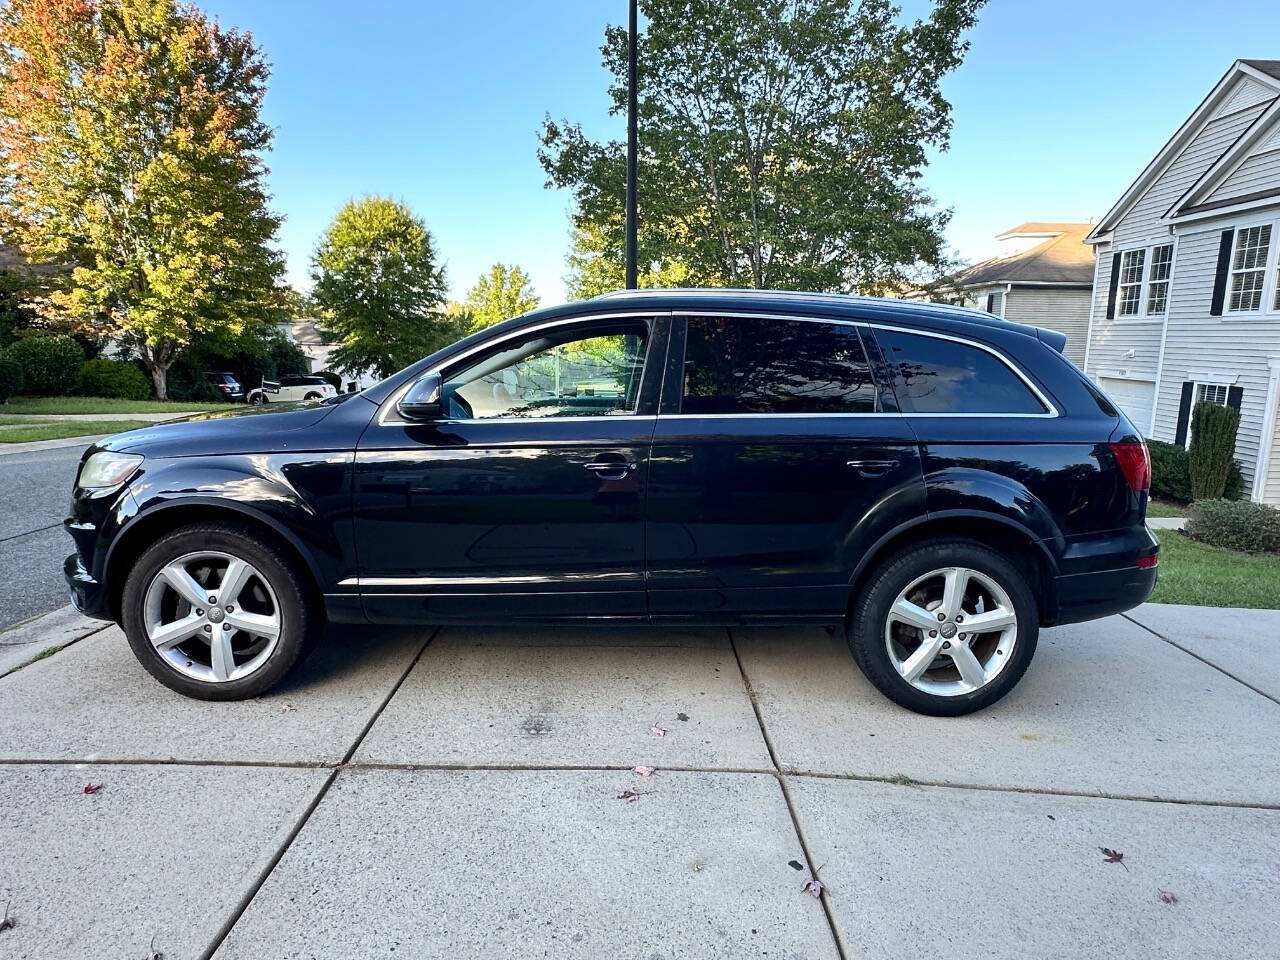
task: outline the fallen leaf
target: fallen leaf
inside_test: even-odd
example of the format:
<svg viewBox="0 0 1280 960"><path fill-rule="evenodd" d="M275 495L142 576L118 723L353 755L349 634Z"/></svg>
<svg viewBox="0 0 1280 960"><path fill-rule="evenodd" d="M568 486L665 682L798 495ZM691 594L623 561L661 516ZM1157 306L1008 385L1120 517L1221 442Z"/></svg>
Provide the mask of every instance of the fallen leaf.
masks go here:
<svg viewBox="0 0 1280 960"><path fill-rule="evenodd" d="M1178 899L1173 892L1165 890L1161 890L1159 894L1159 898L1162 903L1173 905L1177 903Z"/></svg>
<svg viewBox="0 0 1280 960"><path fill-rule="evenodd" d="M292 712L296 710L296 707L291 703L286 702L282 704L280 708L280 712L283 713Z"/></svg>
<svg viewBox="0 0 1280 960"><path fill-rule="evenodd" d="M685 713L681 712L677 714L676 720L683 722L686 722L691 718Z"/></svg>
<svg viewBox="0 0 1280 960"><path fill-rule="evenodd" d="M651 725L651 734L656 736L663 737L667 734L668 729L657 724Z"/></svg>
<svg viewBox="0 0 1280 960"><path fill-rule="evenodd" d="M792 860L787 863L790 867L797 871L803 871L803 865L796 860Z"/></svg>
<svg viewBox="0 0 1280 960"><path fill-rule="evenodd" d="M87 795L97 794L99 792L105 787L105 783L93 784L92 782L85 785L83 792Z"/></svg>
<svg viewBox="0 0 1280 960"><path fill-rule="evenodd" d="M1105 863L1118 863L1128 869L1126 864L1123 862L1124 854L1112 849L1104 847L1098 847L1104 856Z"/></svg>
<svg viewBox="0 0 1280 960"><path fill-rule="evenodd" d="M163 960L163 954L155 948L155 937L153 936L150 946L150 950L145 959L146 960Z"/></svg>
<svg viewBox="0 0 1280 960"><path fill-rule="evenodd" d="M648 778L655 772L655 768L647 766L639 765L633 768L633 772L641 777Z"/></svg>
<svg viewBox="0 0 1280 960"><path fill-rule="evenodd" d="M1052 820L1056 820L1056 819L1052 814L1048 814L1050 815L1047 815L1048 819Z"/></svg>
<svg viewBox="0 0 1280 960"><path fill-rule="evenodd" d="M630 803L637 801L642 794L632 788L628 788L617 795L617 799L623 799Z"/></svg>
<svg viewBox="0 0 1280 960"><path fill-rule="evenodd" d="M802 886L802 891L809 893L816 898L820 898L825 888L821 881L811 877L806 879Z"/></svg>
<svg viewBox="0 0 1280 960"><path fill-rule="evenodd" d="M9 915L9 908L11 904L11 899L6 905L4 913L2 918L0 918L0 931L12 929L16 926L15 922Z"/></svg>
<svg viewBox="0 0 1280 960"><path fill-rule="evenodd" d="M700 861L696 861L692 864L692 868L694 872L701 872L705 869L707 865L705 861L698 860Z"/></svg>

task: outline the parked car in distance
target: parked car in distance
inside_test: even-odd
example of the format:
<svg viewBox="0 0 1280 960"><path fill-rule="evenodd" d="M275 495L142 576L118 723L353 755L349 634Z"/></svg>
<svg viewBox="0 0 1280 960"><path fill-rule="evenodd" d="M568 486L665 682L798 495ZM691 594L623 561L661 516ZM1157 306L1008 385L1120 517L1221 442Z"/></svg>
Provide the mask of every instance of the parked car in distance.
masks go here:
<svg viewBox="0 0 1280 960"><path fill-rule="evenodd" d="M245 390L237 378L232 373L223 371L206 371L204 375L206 380L219 394L224 399L234 402L239 402L245 400Z"/></svg>
<svg viewBox="0 0 1280 960"><path fill-rule="evenodd" d="M541 310L471 335L365 390L301 408L148 427L99 441L82 458L67 527L77 547L64 566L75 604L91 616L118 621L142 666L175 691L207 699L251 698L278 683L311 649L323 622L391 624L558 622L730 625L816 624L841 630L861 671L890 699L917 712L955 716L985 707L1010 692L1032 660L1041 626L1099 618L1143 603L1155 585L1158 545L1145 523L1151 467L1142 437L1124 415L1062 354L1063 335L955 307L839 296L707 290L632 292Z"/></svg>
<svg viewBox="0 0 1280 960"><path fill-rule="evenodd" d="M284 375L277 381L262 380L261 386L250 391L248 395L248 403L260 405L270 402L290 402L304 400L320 400L335 396L337 392L331 383L319 376L303 375Z"/></svg>

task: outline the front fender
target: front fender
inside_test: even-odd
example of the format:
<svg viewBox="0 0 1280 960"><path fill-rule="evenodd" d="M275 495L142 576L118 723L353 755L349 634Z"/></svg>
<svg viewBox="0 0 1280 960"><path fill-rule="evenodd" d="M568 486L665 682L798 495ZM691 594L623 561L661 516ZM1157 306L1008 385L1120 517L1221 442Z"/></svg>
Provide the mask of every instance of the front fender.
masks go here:
<svg viewBox="0 0 1280 960"><path fill-rule="evenodd" d="M302 558L322 592L356 572L352 532L351 495L352 452L331 453L234 455L148 460L142 473L130 486L120 508L108 519L117 529L102 529L110 543L103 567L104 575L112 572L114 555L137 529L151 530L185 522L180 513L209 520L220 512L264 524L292 546Z"/></svg>

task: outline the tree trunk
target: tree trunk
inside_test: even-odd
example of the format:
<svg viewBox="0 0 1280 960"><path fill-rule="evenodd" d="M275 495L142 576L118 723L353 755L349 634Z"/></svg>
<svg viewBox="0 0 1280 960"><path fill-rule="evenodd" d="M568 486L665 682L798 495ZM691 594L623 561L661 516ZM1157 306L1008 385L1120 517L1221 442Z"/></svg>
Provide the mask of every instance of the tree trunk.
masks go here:
<svg viewBox="0 0 1280 960"><path fill-rule="evenodd" d="M156 399L162 401L167 400L167 367L163 367L153 362L148 364L152 378L155 391Z"/></svg>

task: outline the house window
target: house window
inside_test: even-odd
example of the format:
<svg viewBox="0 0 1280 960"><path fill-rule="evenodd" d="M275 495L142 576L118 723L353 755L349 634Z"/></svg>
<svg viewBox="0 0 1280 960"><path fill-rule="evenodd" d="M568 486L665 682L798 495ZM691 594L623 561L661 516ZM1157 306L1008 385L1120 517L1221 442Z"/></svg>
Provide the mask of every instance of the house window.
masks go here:
<svg viewBox="0 0 1280 960"><path fill-rule="evenodd" d="M1197 403L1207 402L1226 407L1228 403L1228 386L1224 384L1199 383L1197 387Z"/></svg>
<svg viewBox="0 0 1280 960"><path fill-rule="evenodd" d="M1120 316L1133 316L1139 313L1141 304L1142 282L1144 269L1145 249L1124 251L1122 256L1118 292L1118 312Z"/></svg>
<svg viewBox="0 0 1280 960"><path fill-rule="evenodd" d="M1236 243L1230 273L1230 283L1229 312L1252 312L1260 310L1271 238L1271 224L1239 229L1236 234Z"/></svg>
<svg viewBox="0 0 1280 960"><path fill-rule="evenodd" d="M1172 243L1153 248L1149 271L1149 277L1146 315L1160 315L1165 313L1167 308L1173 251Z"/></svg>
<svg viewBox="0 0 1280 960"><path fill-rule="evenodd" d="M998 316L1002 316L1003 302L1003 292L989 293L986 299L986 312Z"/></svg>

